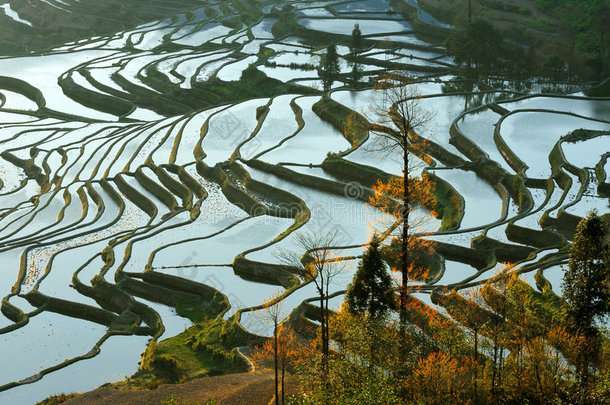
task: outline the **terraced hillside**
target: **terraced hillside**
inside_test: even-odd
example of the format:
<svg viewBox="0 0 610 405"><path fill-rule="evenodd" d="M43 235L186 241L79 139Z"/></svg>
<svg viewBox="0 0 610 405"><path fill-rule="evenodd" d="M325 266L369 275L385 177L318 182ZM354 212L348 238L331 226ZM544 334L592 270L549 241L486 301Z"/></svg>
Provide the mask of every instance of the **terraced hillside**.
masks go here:
<svg viewBox="0 0 610 405"><path fill-rule="evenodd" d="M315 296L315 290L276 258L277 249L297 249L296 232L338 232L336 250L349 269L331 285L337 307L369 235L369 223L393 225L393 219L367 205L370 186L376 179L403 174L400 159L376 152L374 135L364 132L356 139L343 137L345 122L350 109L368 117L374 79L389 68L397 68L416 81L422 105L434 118L421 135L429 139L423 171L452 195L452 219L432 216L424 207L417 211L435 245L439 266L433 277L413 287L415 297L436 308L429 297L446 291L441 287L466 288L494 276L502 262L512 262L534 288L557 295L570 241L578 220L593 208L607 214L610 195L610 99L585 97L586 86L539 83L528 93L515 92L506 80L467 89L452 76L453 65L440 44L449 27L411 5L391 6L386 0L340 1L105 2L58 0L11 0L2 17L2 38L35 38L21 49L34 52L0 58L0 285L1 293L0 348L5 366L0 370L0 403L31 403L56 393L87 390L134 374L147 347L142 366L174 361L175 380L249 368L237 349L270 333L257 317L262 301L276 293L289 311ZM327 98L322 98L322 84L316 68L326 43L337 41L342 74ZM350 32L358 22L366 48L362 55L363 82L359 91L350 90ZM41 51L52 43L51 30L72 41ZM173 355L176 345L189 346L188 355ZM570 94L545 94L558 88ZM144 367L137 377L146 382Z"/></svg>

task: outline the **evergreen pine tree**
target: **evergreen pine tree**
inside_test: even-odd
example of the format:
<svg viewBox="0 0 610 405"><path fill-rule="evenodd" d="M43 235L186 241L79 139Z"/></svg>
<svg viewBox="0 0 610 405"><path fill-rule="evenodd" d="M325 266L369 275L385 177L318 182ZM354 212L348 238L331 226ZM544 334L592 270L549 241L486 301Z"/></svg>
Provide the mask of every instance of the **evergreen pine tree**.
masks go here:
<svg viewBox="0 0 610 405"><path fill-rule="evenodd" d="M379 318L387 314L395 305L395 297L392 288L392 280L390 275L381 256L380 247L380 242L377 237L373 237L369 247L363 255L362 259L352 282L348 287L346 294L346 301L349 311L353 313L366 314L373 318Z"/></svg>
<svg viewBox="0 0 610 405"><path fill-rule="evenodd" d="M321 76L323 83L323 88L325 92L328 92L331 88L334 81L338 75L340 71L337 49L335 44L332 44L327 47L326 53L323 57L321 62Z"/></svg>
<svg viewBox="0 0 610 405"><path fill-rule="evenodd" d="M587 342L586 347L577 354L576 366L580 389L586 393L590 374L589 367L591 363L595 364L600 358L601 346L600 332L596 324L596 320L602 320L610 314L610 253L607 240L607 228L594 210L588 216L579 222L570 252L570 258L562 286L563 294L567 304L565 310L567 328L574 334L584 337Z"/></svg>
<svg viewBox="0 0 610 405"><path fill-rule="evenodd" d="M361 31L359 27L359 24L355 24L352 33L350 48L351 53L356 57L361 53L362 49L362 36Z"/></svg>
<svg viewBox="0 0 610 405"><path fill-rule="evenodd" d="M596 320L602 320L610 314L610 291L608 290L610 281L610 252L607 240L607 228L596 212L591 212L588 217L581 220L578 226L570 252L570 258L562 287L564 297L567 303L566 315L568 326L573 331L589 337L597 336Z"/></svg>
<svg viewBox="0 0 610 405"><path fill-rule="evenodd" d="M362 52L362 35L359 26L359 24L355 24L352 33L350 48L353 60L352 70L350 79L352 83L352 87L356 89L358 86L359 81L362 74L362 68L358 60L361 52Z"/></svg>

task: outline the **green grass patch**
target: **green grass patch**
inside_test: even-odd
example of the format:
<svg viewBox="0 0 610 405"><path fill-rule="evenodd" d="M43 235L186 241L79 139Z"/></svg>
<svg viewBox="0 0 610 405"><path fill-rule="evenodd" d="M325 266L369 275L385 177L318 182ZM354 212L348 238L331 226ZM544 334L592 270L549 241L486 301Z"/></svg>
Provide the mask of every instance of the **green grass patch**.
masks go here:
<svg viewBox="0 0 610 405"><path fill-rule="evenodd" d="M223 25L234 30L240 29L243 25L242 20L238 17L234 17L230 18L227 18L222 21L222 25Z"/></svg>
<svg viewBox="0 0 610 405"><path fill-rule="evenodd" d="M495 239L490 238L485 235L480 235L472 239L472 247L473 249L490 251L494 253L498 261L512 263L527 259L531 253L535 250L534 248L520 245L514 245L501 242Z"/></svg>
<svg viewBox="0 0 610 405"><path fill-rule="evenodd" d="M434 196L434 203L432 207L427 207L435 212L436 216L442 220L440 230L448 230L460 228L459 227L464 214L464 201L461 195L447 182L431 173L425 172L421 176L428 177L433 185L432 193Z"/></svg>
<svg viewBox="0 0 610 405"><path fill-rule="evenodd" d="M245 360L237 354L236 348L258 342L257 338L247 333L236 323L235 318L225 321L219 316L213 319L209 318L195 324L177 336L162 341L158 343L151 342L142 357L140 368L132 377L116 385L122 387L139 388L144 387L153 388L163 383L179 383L199 377L244 372L248 371L249 366Z"/></svg>
<svg viewBox="0 0 610 405"><path fill-rule="evenodd" d="M343 105L324 95L321 99L312 106L312 110L323 120L331 124L336 129L341 132L352 147L358 146L365 142L368 137L369 124L365 117Z"/></svg>
<svg viewBox="0 0 610 405"><path fill-rule="evenodd" d="M376 184L379 180L386 182L390 180L391 175L381 170L374 167L352 162L336 155L328 155L322 163L322 169L339 179L346 182L357 182L366 187L371 187Z"/></svg>
<svg viewBox="0 0 610 405"><path fill-rule="evenodd" d="M519 213L525 212L533 206L533 201L524 183L524 179L522 176L509 174L507 173L502 180L502 183L506 188L513 199L518 203L519 207Z"/></svg>
<svg viewBox="0 0 610 405"><path fill-rule="evenodd" d="M210 106L237 102L253 98L267 98L284 94L320 94L317 90L297 85L286 83L269 77L264 73L258 70L255 65L251 65L243 71L240 80L228 82L223 81L215 77L211 79L206 83L196 82L195 88L206 92L206 97L204 103Z"/></svg>

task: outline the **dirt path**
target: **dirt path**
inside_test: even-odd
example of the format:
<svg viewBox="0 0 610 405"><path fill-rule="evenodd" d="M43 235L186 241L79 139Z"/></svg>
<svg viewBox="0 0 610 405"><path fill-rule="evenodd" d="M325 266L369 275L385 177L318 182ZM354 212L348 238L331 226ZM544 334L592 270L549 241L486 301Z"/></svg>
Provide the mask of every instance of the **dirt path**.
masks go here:
<svg viewBox="0 0 610 405"><path fill-rule="evenodd" d="M99 388L67 401L63 404L68 405L156 405L169 398L173 395L177 398L192 403L200 402L213 397L218 405L267 405L273 398L274 389L272 372L267 372L245 373L201 378L181 384L172 384L162 385L154 390L137 390L129 391L108 387ZM287 393L294 394L296 387L295 378L287 378Z"/></svg>

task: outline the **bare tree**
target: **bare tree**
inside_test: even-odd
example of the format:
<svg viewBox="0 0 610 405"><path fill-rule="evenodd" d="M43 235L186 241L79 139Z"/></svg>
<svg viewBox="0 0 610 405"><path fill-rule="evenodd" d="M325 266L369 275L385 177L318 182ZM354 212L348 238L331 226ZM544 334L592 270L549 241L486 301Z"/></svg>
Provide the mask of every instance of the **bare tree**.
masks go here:
<svg viewBox="0 0 610 405"><path fill-rule="evenodd" d="M258 318L262 321L273 325L273 338L265 341L262 345L255 347L251 354L251 359L254 364L262 368L268 367L272 362L275 373L275 405L285 404L285 383L287 370L294 369L297 364L311 357L314 349L312 345L300 338L293 328L289 325L288 318L289 313L283 305L283 294L275 293L262 302L261 309L256 312Z"/></svg>
<svg viewBox="0 0 610 405"><path fill-rule="evenodd" d="M337 231L323 234L301 233L296 235L297 242L300 252L280 250L277 255L280 260L288 265L299 269L300 274L305 282L313 282L320 302L321 348L323 372L328 373L329 335L329 312L328 305L330 289L333 281L344 269L343 263L333 254Z"/></svg>
<svg viewBox="0 0 610 405"><path fill-rule="evenodd" d="M432 119L432 115L421 107L421 96L416 85L412 84L406 77L396 73L386 76L378 82L376 94L367 117L371 125L371 131L375 136L371 148L389 155L396 154L401 158L403 165L403 177L390 180L387 184L379 184L374 190L375 196L371 203L390 213L399 221L400 225L396 228L401 245L400 260L400 271L402 279L400 283L400 300L399 311L401 330L406 334L406 327L408 300L408 284L413 266L412 251L427 246L421 239L412 237L410 226L410 216L413 206L417 204L423 205L432 198L431 190L432 184L416 180L410 177L413 167L411 156L427 159L424 151L425 139L418 135Z"/></svg>
<svg viewBox="0 0 610 405"><path fill-rule="evenodd" d="M275 404L280 405L280 397L282 404L284 399L283 384L283 374L282 377L282 396L279 395L279 377L278 373L279 369L279 356L281 349L280 344L281 338L280 333L280 323L287 315L284 309L281 294L276 293L263 301L262 310L256 313L266 322L271 322L273 326L273 357L275 376Z"/></svg>

